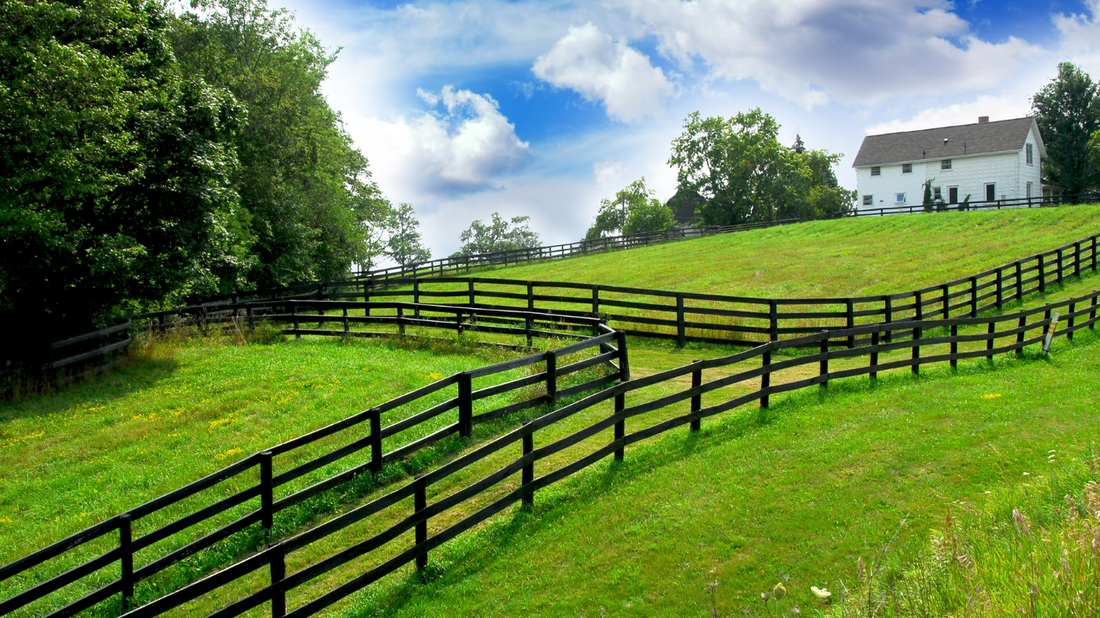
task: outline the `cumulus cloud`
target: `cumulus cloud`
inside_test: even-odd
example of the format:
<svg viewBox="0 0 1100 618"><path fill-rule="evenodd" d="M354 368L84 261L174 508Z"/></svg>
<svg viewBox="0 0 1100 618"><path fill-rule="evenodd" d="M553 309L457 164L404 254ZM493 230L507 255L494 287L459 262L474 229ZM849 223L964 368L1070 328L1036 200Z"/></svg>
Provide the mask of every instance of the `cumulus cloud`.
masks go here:
<svg viewBox="0 0 1100 618"><path fill-rule="evenodd" d="M417 90L418 94L430 107L443 109L411 116L400 116L389 122L376 119L368 119L355 123L360 131L366 134L363 147L372 163L376 177L421 193L451 195L494 189L493 178L521 167L529 159L529 144L520 140L515 133L515 126L500 112L497 102L488 95L474 93L468 90L456 90L448 84L438 93Z"/></svg>
<svg viewBox="0 0 1100 618"><path fill-rule="evenodd" d="M570 27L567 34L555 43L549 52L537 58L532 68L536 76L557 87L572 89L590 101L601 101L610 117L628 123L639 121L648 116L660 114L664 98L672 93L673 87L660 68L652 66L648 58L623 42L614 43L611 38L590 22L580 27Z"/></svg>
<svg viewBox="0 0 1100 618"><path fill-rule="evenodd" d="M1014 37L995 45L970 36L968 23L949 11L952 3L942 0L903 0L896 2L867 2L863 0L746 0L734 2L726 0L634 0L623 5L658 37L661 52L687 65L700 58L708 65L711 78L756 80L764 90L778 94L809 109L832 100L859 105L876 105L892 97L981 90L1002 84L1026 60L1043 52L1040 48Z"/></svg>
<svg viewBox="0 0 1100 618"><path fill-rule="evenodd" d="M911 118L893 120L877 124L868 128L866 132L871 135L886 133L909 131L940 127L976 123L979 116L989 116L992 121L1004 120L1023 117L1029 114L1030 109L1026 97L1008 95L1004 96L996 96L984 95L973 101L926 109L921 111Z"/></svg>
<svg viewBox="0 0 1100 618"><path fill-rule="evenodd" d="M1100 78L1100 0L1087 0L1085 4L1089 14L1058 14L1053 16L1053 21L1061 36L1061 46L1062 58L1073 62L1095 79Z"/></svg>

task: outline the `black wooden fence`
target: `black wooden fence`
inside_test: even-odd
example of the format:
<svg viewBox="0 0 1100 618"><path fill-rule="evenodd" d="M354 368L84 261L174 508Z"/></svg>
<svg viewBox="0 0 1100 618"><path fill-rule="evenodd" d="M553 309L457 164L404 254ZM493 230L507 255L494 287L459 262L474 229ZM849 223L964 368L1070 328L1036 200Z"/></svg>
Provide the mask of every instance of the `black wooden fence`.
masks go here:
<svg viewBox="0 0 1100 618"><path fill-rule="evenodd" d="M431 551L516 502L532 503L536 492L608 457L623 458L626 447L684 424L698 430L701 420L755 402L766 408L771 395L827 383L834 379L866 375L875 380L881 372L899 370L919 373L921 366L936 363L956 365L959 360L1022 353L1025 348L1041 343L1052 322L1052 313L1060 310L1066 327L1054 334L1071 338L1078 330L1095 327L1099 292L1007 315L882 323L766 343L734 355L694 363L638 379L621 382L533 420L368 503L267 548L216 573L125 614L129 618L157 616L265 568L269 583L253 586L251 593L211 613L211 617L228 618L267 603L274 618L310 616L407 564L425 568ZM365 538L357 535L349 546L288 574L287 556L350 526L384 512L398 523ZM288 611L287 594L349 562L384 549L392 550L354 577ZM494 471L456 491L428 502L428 489L506 448L514 448L514 457ZM537 434L595 405L614 401L610 414L584 428L535 448ZM449 525L429 533L430 522L519 474L521 479L510 489ZM691 387L628 406L625 397L644 388L691 376ZM536 463L584 443L589 452L569 463L535 473ZM626 433L626 422L674 406L684 406L671 417ZM703 396L720 396L722 390L741 383L753 384L752 391L703 407ZM793 380L773 383L774 375L815 363L819 374L806 378L804 372L792 371ZM786 348L821 347L817 353L773 360L773 353ZM868 358L867 364L830 371L830 360ZM720 370L757 359L760 365L730 374ZM865 342L854 347L830 347L836 337ZM412 542L397 542L408 531L413 531Z"/></svg>
<svg viewBox="0 0 1100 618"><path fill-rule="evenodd" d="M451 302L473 308L510 308L604 317L612 327L632 335L676 340L681 346L688 341L750 345L826 331L849 330L860 325L908 320L974 317L1035 294L1041 294L1054 285L1098 268L1098 233L1084 239L963 278L907 292L893 294L844 298L776 299L729 296L565 282L528 281L505 279L443 277L400 281L404 286L364 290L370 298L409 298L415 302ZM856 334L837 335L850 347L856 346ZM349 293L330 288L329 296L365 293L362 288Z"/></svg>
<svg viewBox="0 0 1100 618"><path fill-rule="evenodd" d="M44 357L21 359L17 357L27 351L13 350L0 363L0 392L14 388L14 382L24 381L32 388L47 384L62 385L116 368L126 362L125 352L131 341L130 333L131 321L125 320L112 326L51 343L48 350L44 350Z"/></svg>
<svg viewBox="0 0 1100 618"><path fill-rule="evenodd" d="M270 532L276 513L344 483L363 473L378 473L386 463L399 460L454 434L469 438L472 426L630 378L624 337L593 319L510 311L487 312L522 321L525 326L509 329L531 333L530 323L565 323L596 331L596 335L556 349L446 377L421 388L330 425L252 455L189 484L0 567L0 583L26 573L25 580L35 582L0 603L1 616L79 582L92 589L97 571L118 564L120 577L47 614L52 617L71 616L119 594L127 605L134 596L134 585L187 558L257 524ZM258 472L258 484L220 499L211 497L203 507L136 537L133 524L231 479ZM287 332L294 334L343 334L338 330L300 328L300 322L334 318L361 319L369 316L347 316L347 309L376 309L380 306L361 303L292 302L280 319L300 321ZM456 323L416 316L433 312L454 312L456 308L402 303L385 303L412 312L404 324L450 328ZM105 537L117 538L117 546L75 567L59 573L51 564L71 564L86 544ZM192 539L193 527L244 504L258 501L257 507L227 524ZM543 370L508 382L476 388L476 379L541 364ZM427 405L451 388L453 396L383 427L382 415L399 408ZM514 393L519 402L474 414L474 403L502 393ZM566 387L558 386L563 379L589 368L607 365L614 371L593 379L582 378ZM330 470L339 461L343 468L305 487L296 489L287 484L318 470ZM171 545L173 537L187 541L151 558L146 550L144 564L135 567L135 555L161 543ZM301 449L324 440L344 443L323 453L309 452L304 463ZM398 316L370 316L369 321L398 323ZM426 426L428 434L402 442L398 434L423 433ZM56 574L35 577L36 567ZM543 385L542 394L531 394L529 387ZM596 355L581 354L598 347ZM289 489L280 497L275 490Z"/></svg>

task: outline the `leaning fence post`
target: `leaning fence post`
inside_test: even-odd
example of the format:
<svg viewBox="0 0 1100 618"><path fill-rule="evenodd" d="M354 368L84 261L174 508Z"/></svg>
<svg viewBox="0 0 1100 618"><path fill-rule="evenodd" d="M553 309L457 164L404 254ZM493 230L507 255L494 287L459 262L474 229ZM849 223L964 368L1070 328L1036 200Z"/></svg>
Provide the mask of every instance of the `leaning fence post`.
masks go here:
<svg viewBox="0 0 1100 618"><path fill-rule="evenodd" d="M122 612L128 611L132 605L134 594L134 577L132 537L132 525L130 513L124 513L119 516L120 550L120 580L122 591Z"/></svg>
<svg viewBox="0 0 1100 618"><path fill-rule="evenodd" d="M371 464L370 468L373 473L377 474L382 471L383 463L381 421L381 411L377 408L372 408L370 418L371 446Z"/></svg>
<svg viewBox="0 0 1100 618"><path fill-rule="evenodd" d="M625 419L619 419L614 426L614 437L615 441L623 440L625 436ZM625 409L625 393L620 393L615 396L615 415L622 413ZM616 461L623 461L625 446L621 446L614 453L614 457Z"/></svg>
<svg viewBox="0 0 1100 618"><path fill-rule="evenodd" d="M526 508L533 508L533 489L531 486L534 480L533 471L533 459L524 464L522 471L522 477L521 481L522 485L528 492L523 496L523 503ZM533 452L533 430L524 435L522 441L522 453L525 458ZM529 425L531 421L525 421L523 424L524 428Z"/></svg>
<svg viewBox="0 0 1100 618"><path fill-rule="evenodd" d="M684 308L684 299L682 293L677 293L676 297L677 337L678 347L683 348L686 342L686 334ZM773 323L772 331L774 334L774 314L773 312L772 325ZM774 301L772 301L774 307Z"/></svg>
<svg viewBox="0 0 1100 618"><path fill-rule="evenodd" d="M286 613L286 591L279 584L284 580L286 571L285 566L285 552L281 542L276 542L270 547L268 551L272 552L269 568L272 592L271 603L272 618L283 618Z"/></svg>
<svg viewBox="0 0 1100 618"><path fill-rule="evenodd" d="M765 409L769 407L770 374L771 354L772 345L770 343L766 345L762 358L762 365L764 370L761 376L761 385L760 389L762 396L760 399L760 408Z"/></svg>
<svg viewBox="0 0 1100 618"><path fill-rule="evenodd" d="M273 501L272 466L272 455L271 451L264 451L259 454L260 460L260 478L261 510L261 524L264 530L269 533L273 527Z"/></svg>
<svg viewBox="0 0 1100 618"><path fill-rule="evenodd" d="M459 433L461 437L469 437L472 435L473 419L472 376L467 372L461 372L458 376Z"/></svg>
<svg viewBox="0 0 1100 618"><path fill-rule="evenodd" d="M695 360L693 363L692 382L691 384L693 389L700 387L702 383L702 360ZM701 394L697 393L691 397L691 413L698 413L701 409ZM690 422L690 431L695 432L699 431L701 427L701 419L697 417Z"/></svg>
<svg viewBox="0 0 1100 618"><path fill-rule="evenodd" d="M546 387L547 395L551 403L556 403L557 399L557 353L553 350L545 352L546 362Z"/></svg>
<svg viewBox="0 0 1100 618"><path fill-rule="evenodd" d="M414 514L418 514L426 508L426 483L423 475L417 475L414 480ZM415 545L419 547L427 541L427 518L415 524ZM422 574L428 563L428 558L427 551L425 550L416 556L416 570Z"/></svg>
<svg viewBox="0 0 1100 618"><path fill-rule="evenodd" d="M957 370L958 339L957 341L958 333L958 324L952 324L950 328L950 365L953 370Z"/></svg>

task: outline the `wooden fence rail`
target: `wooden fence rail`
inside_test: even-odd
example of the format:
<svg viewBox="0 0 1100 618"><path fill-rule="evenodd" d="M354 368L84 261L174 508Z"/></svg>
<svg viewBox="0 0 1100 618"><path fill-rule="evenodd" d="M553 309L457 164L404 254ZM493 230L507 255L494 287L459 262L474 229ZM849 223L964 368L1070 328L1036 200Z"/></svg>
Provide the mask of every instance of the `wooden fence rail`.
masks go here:
<svg viewBox="0 0 1100 618"><path fill-rule="evenodd" d="M0 583L31 571L101 538L115 536L118 546L75 567L45 579L0 602L1 616L60 590L117 562L121 577L48 614L52 617L71 616L121 593L124 606L131 602L135 584L256 524L270 532L276 513L364 474L380 472L385 464L402 459L451 435L470 436L475 425L630 378L624 336L593 319L528 312L486 310L481 313L522 323L508 331L559 336L559 332L531 330L530 323L567 324L597 331L593 336L579 336L581 340L558 348L446 377L406 394L309 433L258 452L187 485L52 544L0 568ZM464 308L404 303L361 303L322 301L285 301L279 304L287 313L273 316L286 321L321 321L338 316L326 315L330 311L341 311L340 319L368 318L371 323L387 322L446 328L462 324L461 317L470 311ZM234 478L258 472L258 483L207 505L143 535L134 537L132 524ZM258 499L258 508L134 569L134 555L229 510ZM342 445L275 474L277 458L294 460L302 448L325 439L342 439ZM506 392L524 396L526 386L545 384L545 394L535 394L509 405L474 414L475 402ZM448 399L383 427L381 415L404 406L415 407L428 397L449 389L453 394ZM276 496L274 491L294 480L338 462L346 462L343 469L284 496ZM503 383L476 388L474 380L542 363L544 370ZM610 373L560 388L561 379L600 364L612 368ZM423 436L402 442L394 437L427 426L450 411L452 418ZM347 309L397 309L398 315L347 316ZM292 328L287 331L293 334L345 334L342 330ZM426 317L433 313L456 313L455 322ZM595 347L598 355L565 361ZM400 317L402 309L425 317Z"/></svg>
<svg viewBox="0 0 1100 618"><path fill-rule="evenodd" d="M866 375L875 380L883 371L902 370L917 374L924 365L1009 354L1020 355L1026 347L1041 343L1052 322L1052 311L1061 310L1068 326L1054 335L1072 337L1077 330L1095 327L1099 292L1006 315L890 322L814 334L797 339L770 341L735 355L699 361L638 379L624 381L541 416L376 499L266 549L215 574L198 581L125 614L127 618L156 616L229 584L254 571L267 567L270 573L269 584L209 615L221 618L232 617L269 602L273 618L310 616L410 562L424 569L431 551L516 502L531 503L538 491L608 457L621 458L626 447L685 424L698 430L701 420L755 402L766 408L771 395L827 383L831 380ZM366 538L359 537L338 552L288 574L285 568L287 555L383 511L399 522ZM287 612L287 593L345 564L394 543L408 531L415 531L412 542L392 549L396 553L329 591ZM511 446L516 457L490 473L450 494L428 501L427 489ZM582 411L613 400L613 412L590 425L534 449L534 435ZM501 484L520 473L520 485L429 536L428 525L434 519ZM691 376L691 387L627 407L625 395L687 376ZM688 411L626 434L625 421L687 402ZM534 471L539 462L584 442L592 449L579 458L535 476ZM749 392L703 407L702 397L741 383L760 384ZM790 382L772 383L776 373L817 363L819 375L804 378L798 371ZM703 372L719 370L760 358L759 366L703 380ZM820 352L774 360L773 353L786 348L820 347ZM868 357L868 364L830 371L829 360ZM865 342L850 348L830 348L830 342L836 338ZM902 357L880 362L880 353L900 352ZM974 349L959 351L958 344L979 344ZM958 334L960 326L975 332ZM943 345L949 345L950 353L940 353ZM923 336L928 331L951 333ZM610 439L600 437L612 430Z"/></svg>

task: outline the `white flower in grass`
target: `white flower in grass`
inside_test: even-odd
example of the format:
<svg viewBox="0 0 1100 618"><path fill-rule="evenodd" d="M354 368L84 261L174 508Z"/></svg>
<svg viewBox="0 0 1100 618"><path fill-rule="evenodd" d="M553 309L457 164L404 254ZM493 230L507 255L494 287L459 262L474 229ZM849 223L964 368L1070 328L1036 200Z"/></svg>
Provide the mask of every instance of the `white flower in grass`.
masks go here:
<svg viewBox="0 0 1100 618"><path fill-rule="evenodd" d="M831 592L824 588L819 588L815 586L811 586L811 591L816 597L824 602L831 597Z"/></svg>

